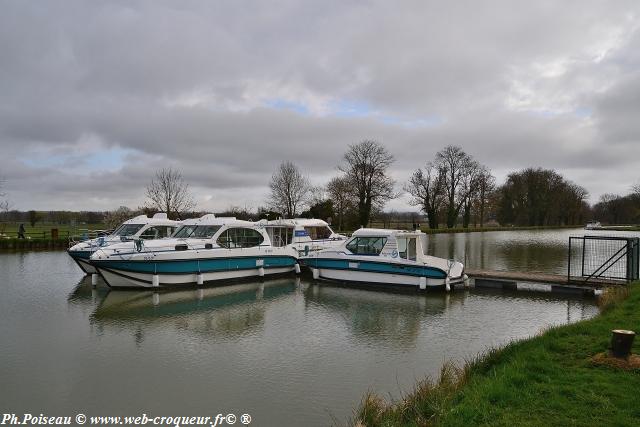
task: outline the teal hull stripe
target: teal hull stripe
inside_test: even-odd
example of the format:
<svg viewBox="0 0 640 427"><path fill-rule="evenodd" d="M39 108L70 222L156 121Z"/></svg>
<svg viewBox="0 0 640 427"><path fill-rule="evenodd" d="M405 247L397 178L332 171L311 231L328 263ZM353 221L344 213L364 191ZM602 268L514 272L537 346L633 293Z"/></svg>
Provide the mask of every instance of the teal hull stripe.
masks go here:
<svg viewBox="0 0 640 427"><path fill-rule="evenodd" d="M211 259L191 260L176 260L156 262L157 261L129 261L93 260L92 264L97 267L113 270L141 273L154 274L188 274L242 270L260 268L256 264L257 260L263 260L263 267L266 269L270 268L293 267L296 262L295 258L283 256L274 256L272 257L246 257Z"/></svg>
<svg viewBox="0 0 640 427"><path fill-rule="evenodd" d="M446 278L446 273L440 269L434 267L422 266L412 266L381 262L348 260L338 259L313 258L301 260L303 264L309 267L323 269L345 270L378 273L382 273L423 277L438 279L442 279ZM355 268L349 267L349 264L357 263L359 267Z"/></svg>
<svg viewBox="0 0 640 427"><path fill-rule="evenodd" d="M85 259L88 260L94 252L90 251L68 251L69 255L73 258Z"/></svg>

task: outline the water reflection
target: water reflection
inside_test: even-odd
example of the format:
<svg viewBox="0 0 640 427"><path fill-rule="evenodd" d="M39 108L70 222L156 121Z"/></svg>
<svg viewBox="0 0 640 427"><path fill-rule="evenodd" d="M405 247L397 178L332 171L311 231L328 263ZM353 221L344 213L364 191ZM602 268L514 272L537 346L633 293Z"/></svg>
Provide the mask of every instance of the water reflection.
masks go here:
<svg viewBox="0 0 640 427"><path fill-rule="evenodd" d="M141 340L140 328L161 326L201 334L211 334L219 337L236 338L243 335L252 334L264 326L265 308L269 301L288 295L298 289L294 278L283 279L205 288L164 291L160 292L121 290L112 290L108 292L90 317L91 323L102 326L108 325L122 328L135 329L136 341Z"/></svg>
<svg viewBox="0 0 640 427"><path fill-rule="evenodd" d="M92 308L101 302L109 292L109 288L105 286L97 286L95 287L91 285L91 276L83 276L78 282L71 293L67 296L67 300L71 306L72 305L84 308Z"/></svg>
<svg viewBox="0 0 640 427"><path fill-rule="evenodd" d="M289 278L198 289L181 289L154 293L150 291L110 291L101 285L94 289L64 252L46 252L29 254L0 254L0 342L4 343L0 358L0 402L18 413L70 413L132 415L145 411L159 415L184 414L205 414L216 408L249 412L259 425L282 425L284 417L288 425L322 426L332 423L331 414L340 422L346 420L368 389L396 398L410 391L418 379L437 374L445 359L460 362L490 347L535 334L545 327L592 316L598 311L592 300L558 295L486 290L423 294L356 289ZM455 245L473 253L483 247L483 243L452 235ZM493 263L491 253L478 258ZM485 250L496 247L489 241Z"/></svg>
<svg viewBox="0 0 640 427"><path fill-rule="evenodd" d="M568 242L570 236L581 236L585 234L585 230L581 228L574 229L544 230L502 231L429 235L428 240L428 252L438 257L453 258L463 261L469 268L496 270L541 271L547 273L565 274L567 270L568 252ZM640 236L638 232L605 231L598 233L592 231L588 234L624 236Z"/></svg>
<svg viewBox="0 0 640 427"><path fill-rule="evenodd" d="M446 309L450 296L444 293L424 294L400 294L385 290L374 290L352 289L325 283L308 286L304 292L305 302L306 307L319 307L324 310L328 310L340 316L352 332L353 338L380 345L409 347L413 346L420 331L421 321L426 317L441 313Z"/></svg>
<svg viewBox="0 0 640 427"><path fill-rule="evenodd" d="M513 271L532 271L547 272L551 271L558 272L563 271L566 267L568 252L566 246L555 244L539 242L532 242L528 245L524 245L514 242L505 242L504 244L496 245L494 256L503 260L503 262L499 264L500 270Z"/></svg>

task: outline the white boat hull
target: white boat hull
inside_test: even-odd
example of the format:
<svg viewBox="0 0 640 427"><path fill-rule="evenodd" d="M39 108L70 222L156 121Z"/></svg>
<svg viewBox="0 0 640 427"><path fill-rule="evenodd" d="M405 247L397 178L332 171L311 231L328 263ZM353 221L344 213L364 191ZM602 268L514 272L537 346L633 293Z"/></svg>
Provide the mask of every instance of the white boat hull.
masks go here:
<svg viewBox="0 0 640 427"><path fill-rule="evenodd" d="M130 288L135 287L150 288L154 288L154 274L123 271L106 268L98 268L99 273L110 287L117 288ZM201 273L203 284L225 280L229 280L253 277L260 277L260 268L252 269L230 271L208 272ZM187 273L185 274L158 274L156 279L159 286L194 286L198 285L198 273ZM294 267L282 267L280 268L274 268L264 269L264 276L269 276L277 274L288 273L294 271Z"/></svg>
<svg viewBox="0 0 640 427"><path fill-rule="evenodd" d="M325 279L337 281L354 282L368 283L386 285L399 285L409 287L420 288L420 277L413 276L399 275L387 273L379 273L359 271L351 271L327 269L318 269L319 279ZM425 287L445 287L445 279L426 278Z"/></svg>

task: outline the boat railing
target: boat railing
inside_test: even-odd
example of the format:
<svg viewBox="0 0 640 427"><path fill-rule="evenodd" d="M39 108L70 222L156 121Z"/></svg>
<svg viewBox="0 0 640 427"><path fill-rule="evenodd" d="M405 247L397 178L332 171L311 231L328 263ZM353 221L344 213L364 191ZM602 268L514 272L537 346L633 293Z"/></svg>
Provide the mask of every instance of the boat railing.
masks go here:
<svg viewBox="0 0 640 427"><path fill-rule="evenodd" d="M76 245L75 244L108 236L112 230L86 229L76 229L73 234L69 233L68 237L69 245L70 246Z"/></svg>

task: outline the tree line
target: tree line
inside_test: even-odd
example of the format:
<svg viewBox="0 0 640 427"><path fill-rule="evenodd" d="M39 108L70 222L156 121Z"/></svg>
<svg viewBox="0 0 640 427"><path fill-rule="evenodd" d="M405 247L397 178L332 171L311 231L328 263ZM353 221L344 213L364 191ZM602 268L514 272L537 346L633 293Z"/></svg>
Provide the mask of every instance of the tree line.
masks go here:
<svg viewBox="0 0 640 427"><path fill-rule="evenodd" d="M510 173L503 184L497 185L491 170L458 146L450 145L437 152L433 159L414 171L402 188L410 197L410 204L419 207L427 226L434 229L443 226L448 228L492 225L539 226L583 225L593 219L612 224L640 223L640 184L636 185L628 196L605 194L593 208L587 203L588 193L585 188L567 179L552 169L528 168ZM330 179L324 187L312 187L296 165L289 161L282 163L273 175L270 184L269 210L262 211L285 217L304 216L333 219L339 229L352 229L368 225L373 219L384 224L390 222L390 213L383 210L388 201L403 194L395 191L397 184L390 176L389 170L395 158L377 141L366 140L349 146L337 168L340 174ZM309 209L300 211L305 206Z"/></svg>
<svg viewBox="0 0 640 427"><path fill-rule="evenodd" d="M365 140L349 146L336 166L338 173L323 186L313 186L297 165L290 161L285 161L278 166L270 179L267 205L253 212L245 208L233 207L217 214L242 219L312 217L329 220L340 230L349 230L369 225L374 221L384 225L408 216L414 223L419 222L433 229L444 226L448 228L492 225L535 226L581 225L592 219L611 224L640 223L640 183L627 195L604 194L592 208L587 202L588 193L585 188L568 180L552 169L528 168L510 173L503 184L497 185L491 170L458 146L449 145L439 151L421 167L412 172L408 180L400 185L391 177L390 170L396 159L379 141ZM66 223L77 221L92 223L99 221L114 225L135 214L165 212L173 219L199 216L193 196L180 171L171 169L158 170L146 188L146 203L134 211L124 206L112 212L86 212L76 213L60 211L45 213L10 211L2 189L5 180L0 179L0 221L29 221L32 225L39 220ZM384 212L386 203L404 193L410 196L409 204L419 207L421 214L418 218L412 213Z"/></svg>

